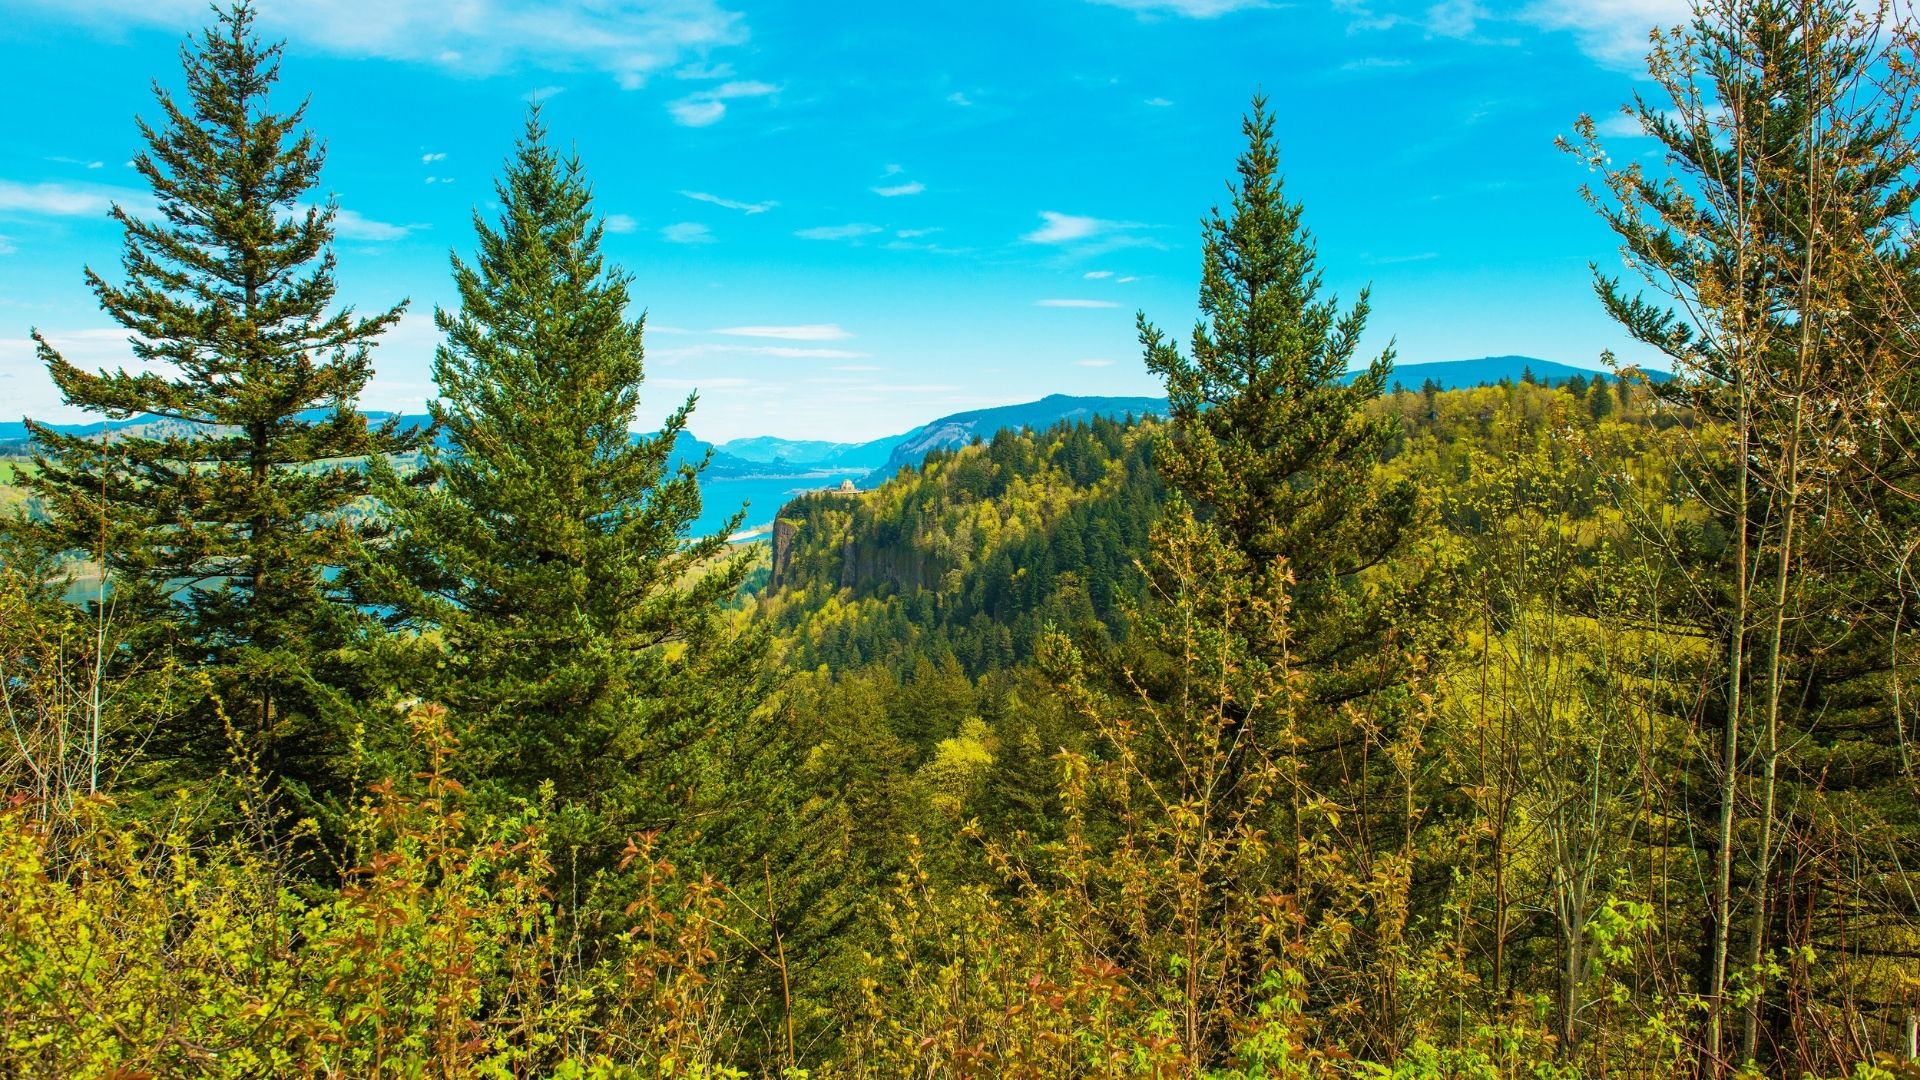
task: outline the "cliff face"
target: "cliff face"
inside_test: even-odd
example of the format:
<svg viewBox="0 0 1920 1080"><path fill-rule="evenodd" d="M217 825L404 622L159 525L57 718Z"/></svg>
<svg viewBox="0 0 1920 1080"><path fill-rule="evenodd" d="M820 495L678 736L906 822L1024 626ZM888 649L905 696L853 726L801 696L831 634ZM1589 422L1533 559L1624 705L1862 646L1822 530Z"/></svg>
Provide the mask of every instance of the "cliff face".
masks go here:
<svg viewBox="0 0 1920 1080"><path fill-rule="evenodd" d="M773 525L772 538L772 558L769 588L777 590L782 587L786 568L791 558L794 542L799 526L795 520L783 516L777 517Z"/></svg>
<svg viewBox="0 0 1920 1080"><path fill-rule="evenodd" d="M820 492L801 496L783 507L773 529L770 590L817 585L866 593L875 589L916 590L939 580L938 560L912 543L897 543L899 530L882 523L868 502L871 493Z"/></svg>

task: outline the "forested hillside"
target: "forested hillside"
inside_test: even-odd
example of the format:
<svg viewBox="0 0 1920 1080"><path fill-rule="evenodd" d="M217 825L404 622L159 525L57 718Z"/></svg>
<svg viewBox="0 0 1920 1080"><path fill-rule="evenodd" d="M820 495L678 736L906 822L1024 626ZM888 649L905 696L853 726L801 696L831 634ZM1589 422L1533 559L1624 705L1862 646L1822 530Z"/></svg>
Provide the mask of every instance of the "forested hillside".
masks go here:
<svg viewBox="0 0 1920 1080"><path fill-rule="evenodd" d="M1703 4L1689 30L1658 33L1635 123L1661 152L1617 162L1588 118L1567 145L1637 278L1594 277L1598 305L1673 371L1520 372L1451 390L1370 350L1371 295L1332 296L1302 207L1279 172L1276 107L1255 98L1225 201L1202 219L1198 326L1178 339L1142 311L1138 340L1165 399L957 415L873 488L813 493L785 505L764 545L701 529L703 453L688 454L691 396L648 433L630 431L649 381L644 300L607 256L588 169L533 107L452 267L427 423L371 417L356 407L401 306L346 309L336 296L338 209L315 194L326 153L246 2L220 9L161 81L136 164L161 212L112 211L126 239L118 274L85 277L146 367L88 372L40 339L39 357L69 404L127 426L110 439L37 423L0 544L0 1075L28 1077L1021 1077L1393 1078L1760 1077L1889 1080L1920 1075L1920 767L1913 754L1920 493L1915 25L1898 13L1814 0ZM821 446L748 441L744 468ZM75 597L77 564L104 583Z"/></svg>

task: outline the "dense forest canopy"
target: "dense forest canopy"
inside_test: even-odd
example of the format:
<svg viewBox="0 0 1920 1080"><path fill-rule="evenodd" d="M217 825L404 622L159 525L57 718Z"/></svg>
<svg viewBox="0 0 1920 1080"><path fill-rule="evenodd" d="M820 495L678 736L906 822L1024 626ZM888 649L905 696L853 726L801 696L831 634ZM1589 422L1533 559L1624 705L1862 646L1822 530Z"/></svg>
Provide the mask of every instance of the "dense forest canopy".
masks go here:
<svg viewBox="0 0 1920 1080"><path fill-rule="evenodd" d="M221 8L184 50L184 94L160 80L137 159L159 214L119 209L121 271L85 279L149 365L141 373L82 371L42 339L39 353L69 403L131 428L35 426L0 540L0 1074L28 1077L1857 1077L1920 1076L1920 819L1913 557L1920 540L1915 24L1901 12L1824 0L1702 0L1689 26L1652 35L1650 95L1631 111L1660 154L1620 163L1585 117L1563 147L1590 170L1586 198L1619 238L1628 274L1594 273L1598 305L1672 365L1448 389L1396 379L1393 350L1362 356L1370 297L1336 297L1278 156L1284 109L1255 98L1226 201L1203 217L1198 326L1181 339L1140 313L1142 357L1167 390L1163 410L929 440L878 485L796 498L757 544L694 534L708 457L683 452L692 397L646 436L628 431L647 386L647 330L630 275L607 260L588 170L533 108L469 240L453 254L430 424L369 423L357 403L400 304L363 317L335 303L335 207L313 197L325 156L247 2Z"/></svg>

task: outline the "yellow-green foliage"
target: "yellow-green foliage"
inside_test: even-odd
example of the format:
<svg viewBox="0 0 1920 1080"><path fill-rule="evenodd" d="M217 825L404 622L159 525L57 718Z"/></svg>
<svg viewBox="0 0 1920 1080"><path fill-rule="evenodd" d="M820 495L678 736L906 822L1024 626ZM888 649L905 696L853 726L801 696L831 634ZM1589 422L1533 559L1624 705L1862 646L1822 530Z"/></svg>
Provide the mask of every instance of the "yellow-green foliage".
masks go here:
<svg viewBox="0 0 1920 1080"><path fill-rule="evenodd" d="M31 1077L435 1077L584 1076L714 1077L732 1075L714 1054L723 1022L714 1006L722 898L712 882L683 882L643 837L627 853L638 896L626 910L632 924L597 963L581 963L565 938L550 890L554 879L538 808L481 823L466 819L461 786L443 772L451 746L436 709L414 714L433 766L414 784L376 784L354 818L357 861L334 890L297 885L255 830L222 842L195 842L185 827L198 809L185 794L163 815L127 821L105 799L88 803L61 843L22 805L0 814L0 987L0 1075Z"/></svg>

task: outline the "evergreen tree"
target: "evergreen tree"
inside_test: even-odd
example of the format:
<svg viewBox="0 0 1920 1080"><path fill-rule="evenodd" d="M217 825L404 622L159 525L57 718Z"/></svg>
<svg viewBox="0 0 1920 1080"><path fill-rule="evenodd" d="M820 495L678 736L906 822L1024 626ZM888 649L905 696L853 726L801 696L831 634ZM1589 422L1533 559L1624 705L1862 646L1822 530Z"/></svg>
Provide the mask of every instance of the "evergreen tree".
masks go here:
<svg viewBox="0 0 1920 1080"><path fill-rule="evenodd" d="M390 610L390 624L415 631L437 676L422 689L452 709L481 786L497 795L531 797L550 782L563 813L559 834L568 842L596 844L594 860L605 866L631 831L685 823L692 799L712 797L726 785L701 773L751 749L743 743L721 752L759 698L756 639L728 634L720 614L747 574L749 557L724 552L738 516L713 536L688 540L701 506L696 465L668 466L695 400L690 396L653 436L630 435L642 387L644 316L628 319L628 275L605 264L589 189L577 159L556 155L535 109L498 185L499 223L474 217L479 249L473 261L452 258L460 308L435 312L445 336L432 368L442 397L430 406L448 447L429 451L423 476L407 483L383 466L378 483L401 535L367 580L369 598Z"/></svg>
<svg viewBox="0 0 1920 1080"><path fill-rule="evenodd" d="M183 50L187 101L156 85L162 124L138 123L146 147L133 161L157 198L160 220L143 220L117 204L110 214L125 230L122 285L85 272L104 311L129 332L133 353L149 370L89 373L73 366L36 332L38 351L67 403L119 420L135 417L153 421L103 438L63 433L32 423L39 469L27 484L46 508L49 543L103 558L117 616L138 625L129 649L149 663L169 648L202 678L182 680L194 699L179 703L148 749L189 772L217 769L228 761L230 727L274 777L308 791L335 787L352 726L337 651L359 618L336 584L337 572L374 528L356 510L369 485L362 469L338 461L410 451L419 441L389 423L373 429L354 403L371 374L370 346L400 316L404 304L367 319L335 306L334 204L311 205L325 151L301 125L305 107L275 112L269 94L279 78L282 45L263 45L253 32L255 10L246 2L216 11L216 23Z"/></svg>
<svg viewBox="0 0 1920 1080"><path fill-rule="evenodd" d="M1418 795L1406 770L1424 721L1409 691L1433 635L1440 583L1416 566L1399 565L1420 517L1414 488L1383 475L1380 462L1401 431L1395 417L1367 415L1392 373L1391 347L1346 381L1369 313L1366 294L1344 312L1321 292L1321 277L1300 205L1284 197L1270 115L1259 98L1243 124L1249 147L1240 158L1230 217L1216 209L1205 222L1200 307L1205 320L1193 333L1190 358L1141 317L1147 366L1167 382L1171 431L1155 448L1155 463L1178 498L1165 518L1167 530L1198 528L1237 574L1257 581L1258 601L1234 596L1227 581L1183 602L1252 606L1284 624L1284 630L1256 614L1220 647L1245 652L1234 672L1288 672L1284 707L1261 695L1223 697L1206 733L1213 772L1200 801L1208 829L1225 836L1242 829L1297 839L1324 827L1319 807L1338 806L1327 858L1312 870L1291 844L1258 870L1265 888L1350 911L1351 933L1341 948L1346 974L1321 988L1318 1004L1362 1020L1350 1035L1390 1048L1395 959L1404 928L1392 899L1363 916L1349 906L1356 895L1400 896L1411 873ZM1124 673L1114 680L1171 707L1187 690L1199 660L1148 634L1126 642ZM1256 963L1221 975L1238 983L1227 995L1251 995ZM1169 785L1192 760L1176 752L1166 759ZM1165 599L1192 589L1162 580L1150 593ZM1254 883L1228 880L1222 872L1219 900ZM1284 802L1259 778L1283 775Z"/></svg>
<svg viewBox="0 0 1920 1080"><path fill-rule="evenodd" d="M1916 262L1913 209L1920 200L1920 155L1906 133L1917 94L1912 26L1838 0L1705 0L1687 29L1662 35L1648 67L1667 102L1636 101L1631 113L1662 151L1666 171L1608 164L1591 119L1581 118L1578 152L1604 175L1604 191L1587 193L1652 294L1596 273L1596 289L1609 314L1633 337L1671 359L1677 378L1653 388L1653 397L1691 415L1678 468L1702 500L1704 525L1641 522L1688 584L1662 618L1720 645L1695 675L1703 692L1676 695L1709 753L1686 778L1712 861L1702 858L1697 976L1704 1022L1695 1047L1703 1073L1718 1075L1775 1047L1796 1046L1805 1057L1773 1063L1785 1074L1833 1071L1794 1034L1817 1022L1866 1028L1859 1004L1886 992L1870 978L1798 965L1756 994L1739 989L1777 955L1845 955L1860 923L1810 917L1812 910L1877 908L1885 923L1910 934L1919 915L1909 895L1882 893L1880 884L1916 858L1920 820L1914 813L1901 686L1913 678L1912 653L1900 646L1907 589L1877 571L1862 537L1912 514L1913 499L1893 477L1910 468L1910 427L1893 388L1908 380ZM1835 843L1836 830L1874 840ZM1904 565L1906 546L1884 566Z"/></svg>
<svg viewBox="0 0 1920 1080"><path fill-rule="evenodd" d="M1148 368L1166 380L1171 433L1156 446L1155 463L1166 481L1258 568L1284 557L1296 583L1292 600L1295 640L1307 666L1328 674L1376 653L1388 629L1380 619L1347 609L1361 572L1380 565L1397 549L1416 518L1415 491L1409 483L1384 481L1377 473L1382 454L1398 434L1397 420L1366 415L1365 403L1380 396L1392 371L1391 346L1347 383L1346 378L1368 318L1367 294L1342 313L1333 299L1320 299L1322 279L1300 205L1285 199L1270 117L1261 98L1242 125L1250 146L1240 159L1230 218L1216 209L1204 223L1200 309L1206 321L1195 327L1188 358L1142 316L1139 323Z"/></svg>
<svg viewBox="0 0 1920 1080"><path fill-rule="evenodd" d="M1587 404L1590 415L1596 420L1602 419L1612 414L1614 410L1614 395L1604 376L1596 376L1588 388Z"/></svg>

